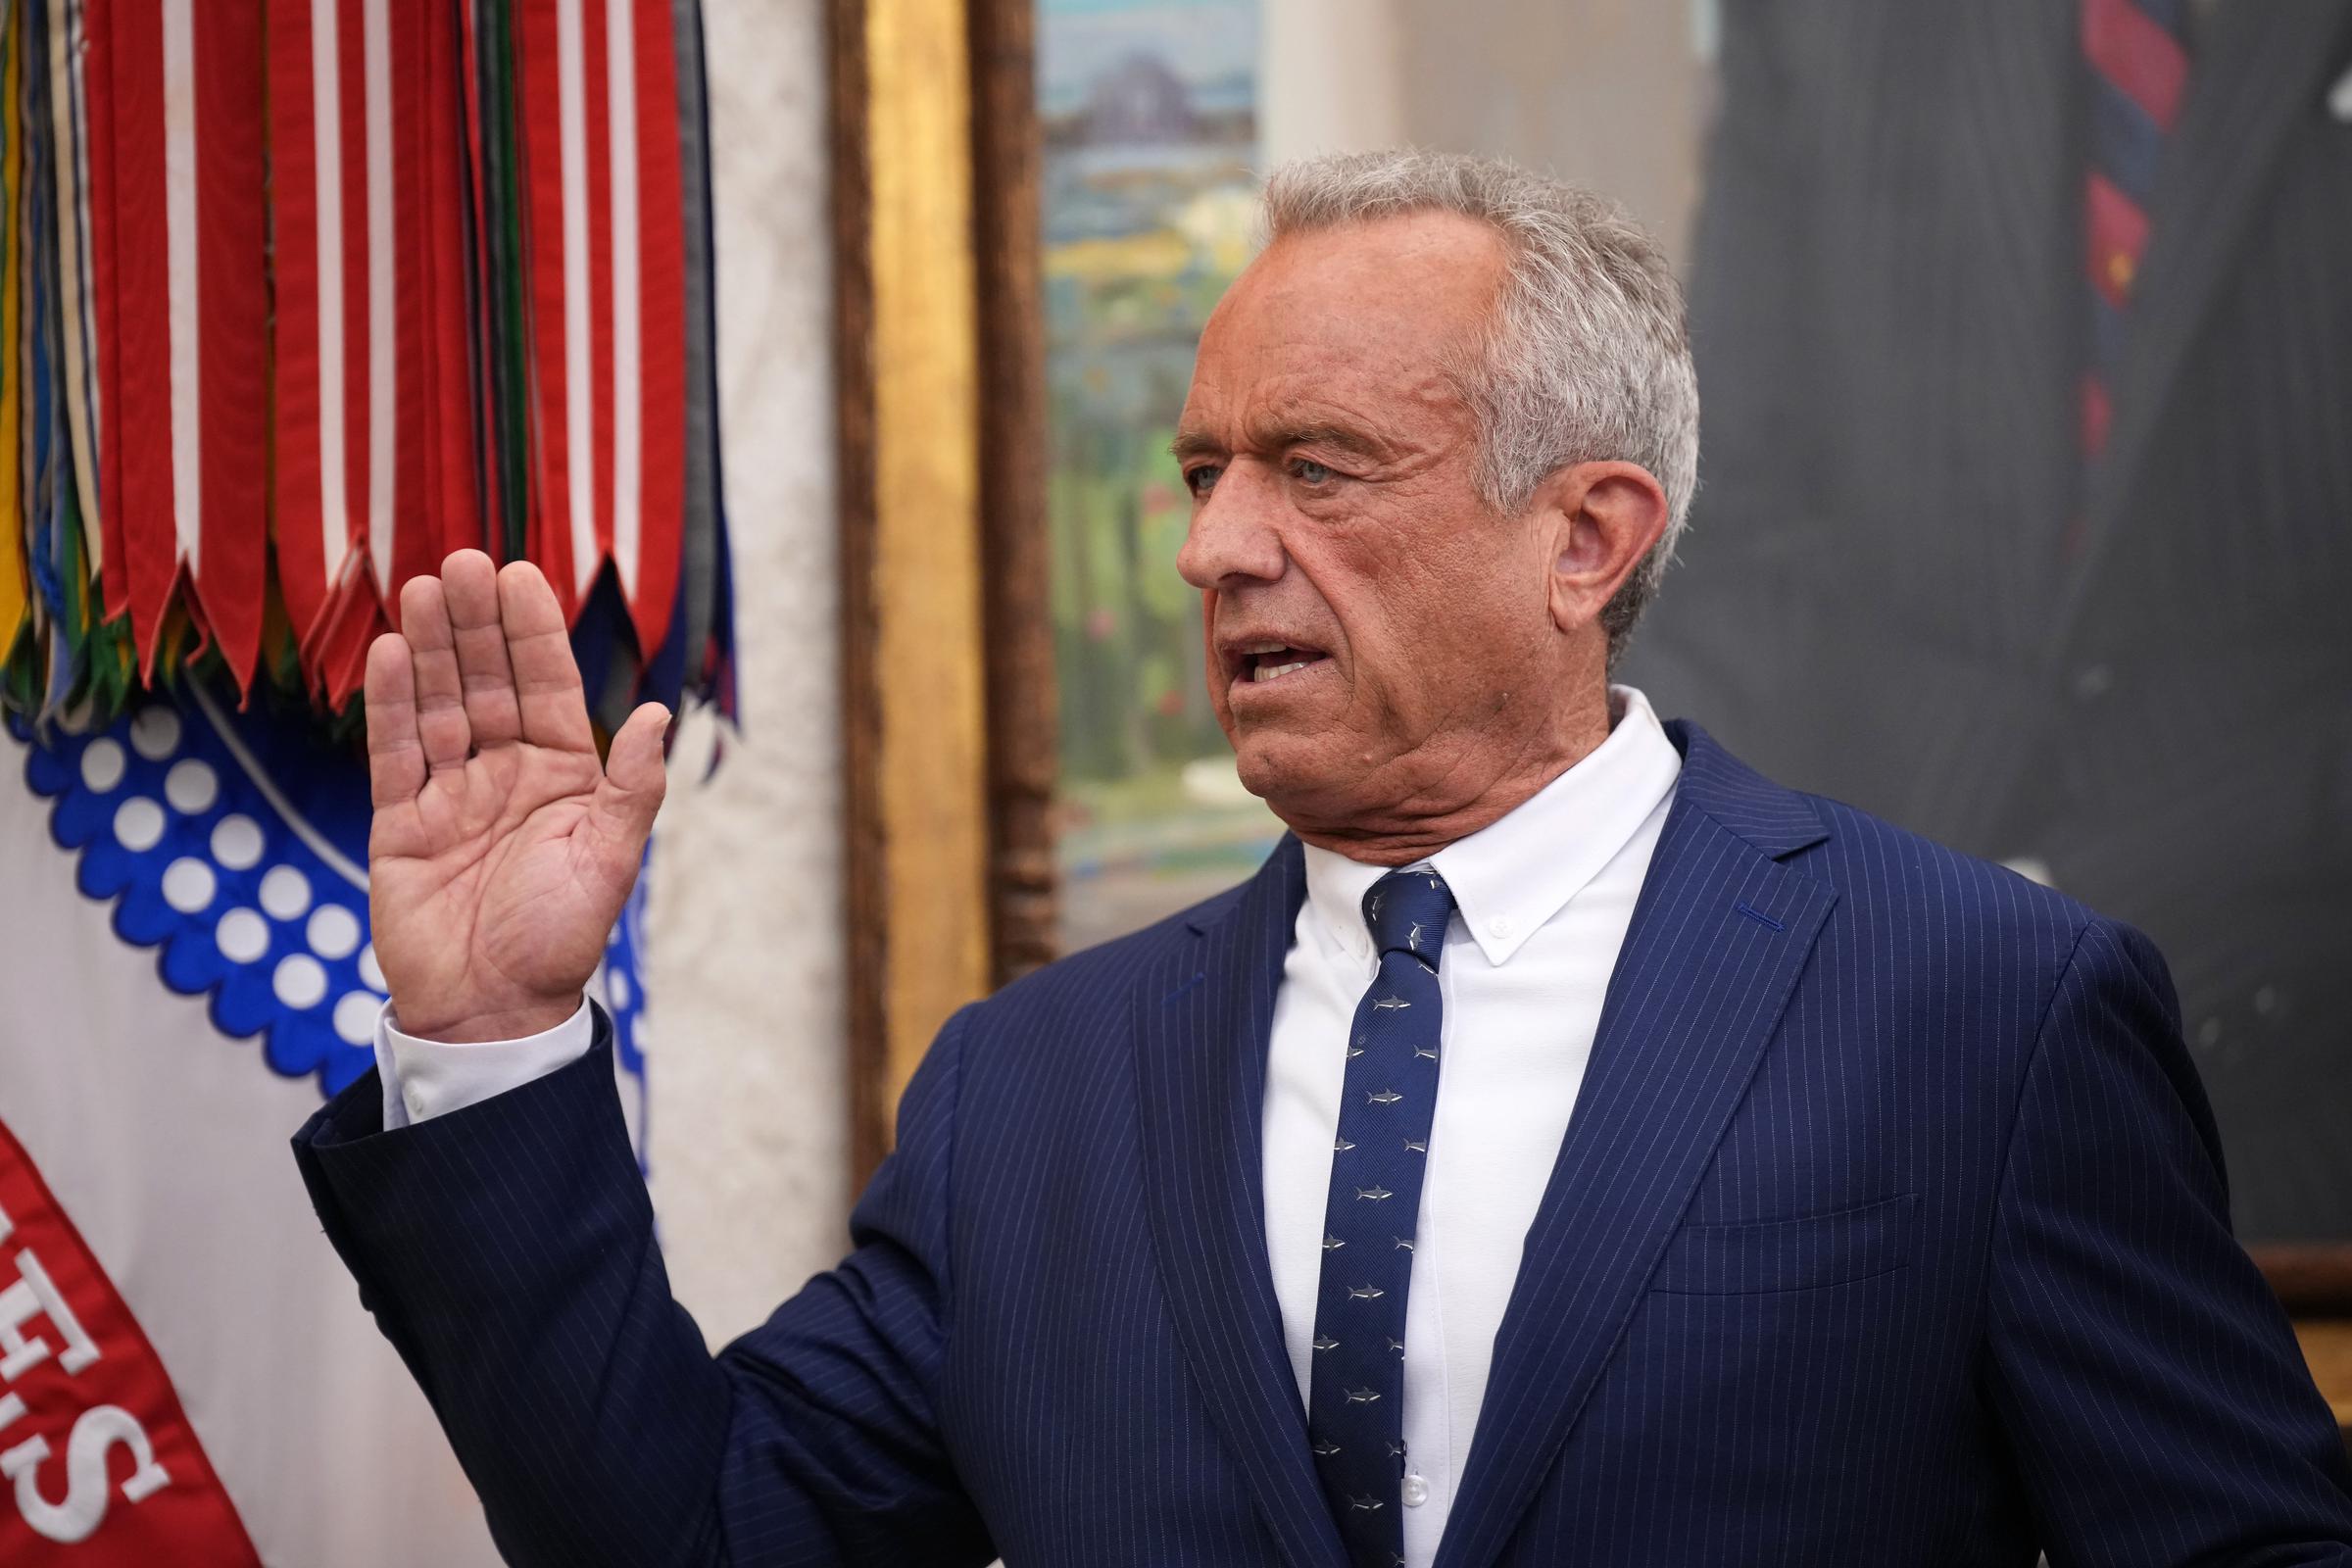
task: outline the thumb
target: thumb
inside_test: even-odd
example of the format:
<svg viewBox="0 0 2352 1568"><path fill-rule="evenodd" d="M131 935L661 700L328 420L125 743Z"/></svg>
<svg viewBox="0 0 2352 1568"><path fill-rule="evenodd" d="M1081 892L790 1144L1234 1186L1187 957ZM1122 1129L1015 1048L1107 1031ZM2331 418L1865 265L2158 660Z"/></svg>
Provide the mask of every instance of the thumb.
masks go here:
<svg viewBox="0 0 2352 1568"><path fill-rule="evenodd" d="M615 734L610 746L604 780L599 784L589 809L601 837L626 854L632 874L663 797L665 782L662 743L670 714L660 702L640 705Z"/></svg>

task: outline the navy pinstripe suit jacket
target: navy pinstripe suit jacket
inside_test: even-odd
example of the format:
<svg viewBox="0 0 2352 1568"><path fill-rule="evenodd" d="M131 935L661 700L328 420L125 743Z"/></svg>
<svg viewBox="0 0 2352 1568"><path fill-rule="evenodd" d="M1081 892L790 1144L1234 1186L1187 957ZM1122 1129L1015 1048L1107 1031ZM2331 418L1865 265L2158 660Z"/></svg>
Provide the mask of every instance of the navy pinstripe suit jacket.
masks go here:
<svg viewBox="0 0 2352 1568"><path fill-rule="evenodd" d="M2039 1544L2064 1564L2352 1563L2344 1455L2277 1303L2231 1238L2212 1120L2182 1046L2163 961L2140 936L2021 879L1753 774L1691 727L1671 725L1687 766L1612 982L1586 1083L1527 1246L1440 1565L2030 1564ZM318 1209L372 1310L430 1396L511 1559L521 1564L968 1564L1341 1567L1344 1554L1314 1477L1264 1253L1257 1119L1270 1011L1303 879L1289 840L1249 883L1145 932L1052 965L952 1020L905 1098L898 1148L857 1208L852 1255L714 1359L670 1295L602 1049L547 1079L414 1128L383 1132L373 1078L322 1108L295 1142Z"/></svg>

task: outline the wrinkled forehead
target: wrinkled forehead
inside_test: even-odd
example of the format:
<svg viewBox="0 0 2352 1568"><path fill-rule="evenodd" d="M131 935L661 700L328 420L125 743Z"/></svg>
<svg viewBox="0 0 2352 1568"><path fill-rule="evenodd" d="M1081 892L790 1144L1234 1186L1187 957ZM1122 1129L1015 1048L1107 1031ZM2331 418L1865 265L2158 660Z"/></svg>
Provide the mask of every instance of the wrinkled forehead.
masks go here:
<svg viewBox="0 0 2352 1568"><path fill-rule="evenodd" d="M1189 425L1261 417L1268 402L1334 401L1368 410L1395 403L1399 414L1454 400L1454 378L1480 340L1504 276L1506 256L1502 240L1489 226L1449 214L1415 215L1342 224L1281 238L1250 264L1216 307L1203 332L1185 416Z"/></svg>

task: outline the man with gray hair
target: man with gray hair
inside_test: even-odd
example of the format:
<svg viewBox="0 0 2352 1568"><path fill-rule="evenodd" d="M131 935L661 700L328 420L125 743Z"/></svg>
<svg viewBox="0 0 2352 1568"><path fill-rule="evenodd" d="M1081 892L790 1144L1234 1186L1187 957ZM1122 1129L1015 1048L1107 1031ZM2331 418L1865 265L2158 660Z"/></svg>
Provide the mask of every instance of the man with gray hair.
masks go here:
<svg viewBox="0 0 2352 1568"><path fill-rule="evenodd" d="M640 711L598 764L553 598L532 567L463 554L415 583L368 663L374 942L392 996L371 1075L305 1126L296 1151L325 1228L438 1411L513 1561L534 1564L1353 1565L2032 1563L2352 1563L2343 1453L2277 1305L2229 1232L2220 1159L2160 957L2138 934L2002 871L1764 779L1608 675L1670 553L1695 479L1696 395L1672 273L1644 237L1603 202L1502 165L1418 153L1297 165L1268 186L1269 241L1209 320L1173 452L1196 508L1180 569L1201 595L1211 695L1246 780L1293 830L1248 883L1146 931L1052 965L956 1015L907 1091L895 1152L853 1216L851 1256L715 1357L670 1296L612 1086L608 1025L580 997L662 796L659 709Z"/></svg>

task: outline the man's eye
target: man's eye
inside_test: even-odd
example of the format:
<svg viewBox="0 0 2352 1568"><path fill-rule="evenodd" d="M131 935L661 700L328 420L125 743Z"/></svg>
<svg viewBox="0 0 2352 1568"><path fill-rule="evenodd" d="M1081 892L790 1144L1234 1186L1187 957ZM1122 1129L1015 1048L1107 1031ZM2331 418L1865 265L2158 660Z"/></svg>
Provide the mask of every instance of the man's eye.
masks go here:
<svg viewBox="0 0 2352 1568"><path fill-rule="evenodd" d="M1209 494L1222 471L1221 466L1211 465L1200 465L1185 471L1184 479L1187 486L1196 498L1204 498Z"/></svg>
<svg viewBox="0 0 2352 1568"><path fill-rule="evenodd" d="M1334 472L1325 466L1310 460L1299 459L1293 462L1292 468L1295 477L1307 485L1322 485L1335 477Z"/></svg>

